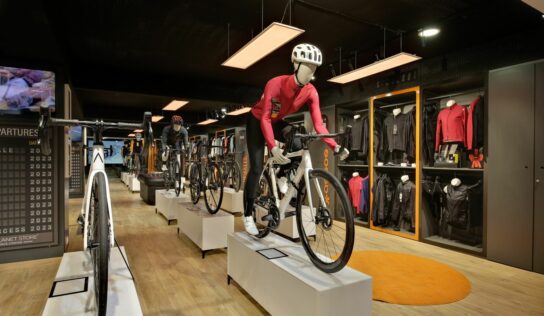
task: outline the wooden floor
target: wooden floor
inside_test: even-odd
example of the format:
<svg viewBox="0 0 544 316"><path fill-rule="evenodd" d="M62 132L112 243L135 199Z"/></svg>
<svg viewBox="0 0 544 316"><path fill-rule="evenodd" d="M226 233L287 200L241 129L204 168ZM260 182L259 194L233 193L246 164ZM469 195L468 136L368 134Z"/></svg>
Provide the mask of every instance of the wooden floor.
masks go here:
<svg viewBox="0 0 544 316"><path fill-rule="evenodd" d="M154 207L146 205L137 193L131 194L118 178L112 178L110 187L112 191L116 236L120 245L124 245L136 279L136 286L144 315L263 315L265 311L236 285L227 286L226 273L227 257L225 251L212 251L203 260L199 249L185 236L176 237L176 225L167 226L166 220L162 216L155 214ZM465 274L472 283L472 293L464 300L453 304L430 306L405 306L373 302L373 314L381 315L544 315L544 276L494 263L487 260L421 243L357 227L355 250L375 249L409 253L431 258L450 265ZM41 315L61 258L48 259L0 265L0 315ZM81 250L81 237L77 235L73 224L70 228L70 243L67 251ZM70 223L75 223L82 199L72 199L70 203ZM236 218L236 230L242 230L241 219Z"/></svg>

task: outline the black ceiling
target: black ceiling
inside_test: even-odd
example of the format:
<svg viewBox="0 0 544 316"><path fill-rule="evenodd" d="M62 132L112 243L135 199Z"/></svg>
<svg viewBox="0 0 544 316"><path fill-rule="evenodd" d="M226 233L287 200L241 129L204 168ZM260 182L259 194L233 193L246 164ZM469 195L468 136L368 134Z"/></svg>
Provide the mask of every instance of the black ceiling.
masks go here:
<svg viewBox="0 0 544 316"><path fill-rule="evenodd" d="M192 123L197 122L208 111L226 104L250 104L257 100L266 81L274 76L291 72L290 51L295 42L312 42L323 50L325 62L316 75L318 89L330 89L335 86L325 81L331 77L331 66L339 74L340 46L342 51L342 71L350 70L348 64L359 66L375 61L375 54L382 54L384 33L380 26L387 28L385 51L388 56L400 51L399 31L403 32L403 50L427 58L439 56L460 48L473 46L482 41L489 41L526 30L542 29L544 22L540 13L518 0L335 0L293 0L290 23L307 31L303 35L246 70L229 69L220 65L227 57L227 24L230 24L230 54L235 52L261 30L261 0L216 1L142 0L32 1L0 0L0 17L4 21L0 41L0 56L30 60L42 59L64 64L82 107L84 116L117 119L138 119L144 109L159 114L161 108L174 98L189 99L191 103L179 111ZM281 19L288 1L264 0L264 26ZM417 29L434 24L442 29L441 34L423 45L417 35ZM286 10L284 23L289 23L290 10Z"/></svg>

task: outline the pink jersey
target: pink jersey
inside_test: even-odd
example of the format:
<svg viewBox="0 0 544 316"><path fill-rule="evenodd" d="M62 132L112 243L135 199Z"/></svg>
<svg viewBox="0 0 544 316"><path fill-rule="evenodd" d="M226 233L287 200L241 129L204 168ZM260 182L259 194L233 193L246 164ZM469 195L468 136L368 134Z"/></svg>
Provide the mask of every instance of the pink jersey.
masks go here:
<svg viewBox="0 0 544 316"><path fill-rule="evenodd" d="M264 92L261 98L253 107L251 111L255 118L259 120L266 143L270 150L275 146L272 123L280 120L289 114L298 112L303 105L308 104L309 109L315 130L319 134L328 134L329 132L323 124L321 114L318 94L314 86L310 84L300 87L296 84L294 75L283 75L270 79L265 87ZM324 138L323 141L329 145L333 150L337 144L333 138Z"/></svg>

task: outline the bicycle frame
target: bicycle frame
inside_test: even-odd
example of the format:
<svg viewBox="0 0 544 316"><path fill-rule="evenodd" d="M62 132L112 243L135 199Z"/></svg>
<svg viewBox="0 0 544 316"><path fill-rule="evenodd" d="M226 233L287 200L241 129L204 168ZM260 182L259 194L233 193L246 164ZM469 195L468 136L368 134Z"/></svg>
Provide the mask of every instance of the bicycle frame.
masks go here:
<svg viewBox="0 0 544 316"><path fill-rule="evenodd" d="M280 221L286 218L285 213L289 205L289 203L295 194L297 189L295 187L299 187L299 184L302 178L304 178L305 184L309 185L309 173L313 168L313 167L309 150L304 149L300 155L300 151L287 154L286 157L291 158L302 155L302 159L300 164L298 167L293 180L289 185L288 189L283 198L280 201L276 182L276 175L274 169L274 164L272 156L268 159L262 172L268 172L270 177L275 201L280 213ZM315 187L322 204L326 206L324 195L317 180L315 182L316 187ZM310 210L314 210L313 203L312 194L311 190L307 188L307 196Z"/></svg>
<svg viewBox="0 0 544 316"><path fill-rule="evenodd" d="M110 247L114 247L114 230L112 218L111 195L110 197L109 183L107 175L105 171L104 156L104 147L100 144L94 144L92 148L92 161L87 182L87 186L84 198L84 202L81 209L81 214L84 219L84 223L90 223L92 227L95 223L90 222L90 202L94 178L95 178L97 174L102 173L105 178L108 210L109 214L109 220L108 218L110 233ZM83 249L88 249L88 229L89 225L85 224L83 234Z"/></svg>

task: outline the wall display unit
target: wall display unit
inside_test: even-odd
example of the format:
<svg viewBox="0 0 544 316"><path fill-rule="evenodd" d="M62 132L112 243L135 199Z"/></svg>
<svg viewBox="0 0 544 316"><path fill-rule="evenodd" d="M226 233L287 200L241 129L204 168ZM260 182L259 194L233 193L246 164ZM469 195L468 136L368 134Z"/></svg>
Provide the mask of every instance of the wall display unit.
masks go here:
<svg viewBox="0 0 544 316"><path fill-rule="evenodd" d="M374 135L369 141L370 151L370 175L369 179L371 188L370 197L370 228L419 241L419 220L420 186L416 185L420 180L419 164L420 158L419 148L420 122L420 87L414 87L371 97L369 110L370 114L370 135Z"/></svg>
<svg viewBox="0 0 544 316"><path fill-rule="evenodd" d="M124 139L120 139L106 138L103 142L104 146L105 164L114 164L123 165L123 159L122 152L124 144ZM91 161L92 154L93 138L88 138L87 143L88 148L87 153L88 157L88 161Z"/></svg>
<svg viewBox="0 0 544 316"><path fill-rule="evenodd" d="M39 112L40 105L46 105L51 108L55 109L55 73L51 71L32 69L0 66L0 114L11 114L13 115L24 114L28 112Z"/></svg>
<svg viewBox="0 0 544 316"><path fill-rule="evenodd" d="M70 198L83 197L84 192L85 180L83 160L83 148L81 144L77 143L72 143L71 152L71 175L69 181L69 192Z"/></svg>
<svg viewBox="0 0 544 316"><path fill-rule="evenodd" d="M483 213L483 188L484 154L486 150L484 143L484 90L480 88L432 97L430 92L425 92L425 102L421 109L422 121L422 138L421 201L420 216L422 239L426 242L479 254L483 254L483 234L484 228Z"/></svg>

